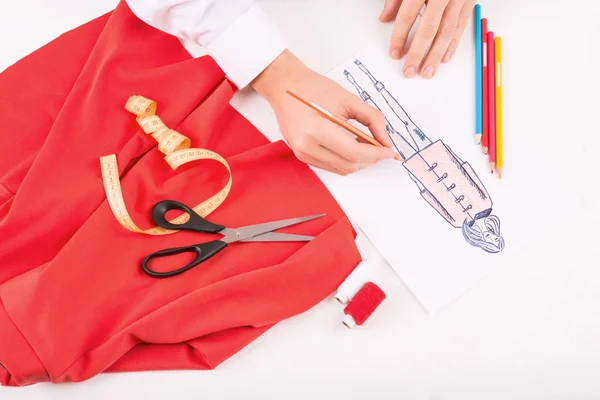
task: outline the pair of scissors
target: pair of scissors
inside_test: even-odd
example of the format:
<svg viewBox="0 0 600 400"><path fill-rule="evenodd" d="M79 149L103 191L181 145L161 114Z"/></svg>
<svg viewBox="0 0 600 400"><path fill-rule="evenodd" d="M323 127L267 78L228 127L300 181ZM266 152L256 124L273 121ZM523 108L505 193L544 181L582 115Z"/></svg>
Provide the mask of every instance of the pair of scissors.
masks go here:
<svg viewBox="0 0 600 400"><path fill-rule="evenodd" d="M142 263L143 271L148 275L155 278L164 278L178 275L196 266L212 257L225 248L229 243L238 242L273 242L310 241L315 237L273 232L272 231L322 217L327 214L321 214L301 217L269 222L237 228L230 228L207 221L185 204L171 200L165 200L158 203L153 207L152 218L156 224L166 229L175 230L184 230L197 232L224 235L220 239L204 243L195 244L187 246L161 250L146 256ZM188 264L180 268L165 272L158 272L149 268L149 261L158 257L166 257L182 253L195 253L195 259ZM189 215L189 220L181 224L174 224L167 221L166 214L173 210L183 211Z"/></svg>

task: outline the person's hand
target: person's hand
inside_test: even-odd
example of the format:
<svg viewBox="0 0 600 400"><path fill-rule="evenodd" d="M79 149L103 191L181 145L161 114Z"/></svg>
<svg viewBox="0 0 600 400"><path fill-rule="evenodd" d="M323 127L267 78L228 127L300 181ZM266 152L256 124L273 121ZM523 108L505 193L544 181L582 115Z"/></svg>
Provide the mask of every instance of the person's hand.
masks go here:
<svg viewBox="0 0 600 400"><path fill-rule="evenodd" d="M313 71L302 63L288 51L285 51L252 82L253 88L268 101L273 109L281 132L298 159L312 166L342 175L348 175L384 159L398 157L392 149L392 143L386 131L385 119L382 113L369 105L334 81ZM360 142L351 134L286 93L286 89L290 89L300 96L321 106L344 119L355 119L369 129L372 135L384 146L380 147Z"/></svg>
<svg viewBox="0 0 600 400"><path fill-rule="evenodd" d="M463 33L472 13L475 0L428 0L422 19L418 26L412 43L407 53L402 71L406 77L411 78L415 76L419 70L424 78L429 79L434 76L440 64L450 61L455 53ZM426 0L386 0L383 10L379 18L381 22L388 22L395 17L395 22L390 43L390 56L394 59L400 59L404 53L408 36Z"/></svg>

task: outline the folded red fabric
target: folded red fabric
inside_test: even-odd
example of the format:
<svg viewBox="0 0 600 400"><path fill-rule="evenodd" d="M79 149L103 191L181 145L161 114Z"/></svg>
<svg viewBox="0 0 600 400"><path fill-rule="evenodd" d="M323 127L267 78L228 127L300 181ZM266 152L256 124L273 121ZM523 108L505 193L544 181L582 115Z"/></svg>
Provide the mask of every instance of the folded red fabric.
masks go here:
<svg viewBox="0 0 600 400"><path fill-rule="evenodd" d="M83 381L103 372L215 368L276 323L306 311L330 295L361 260L354 242L355 232L340 207L312 171L296 159L284 142L272 143L228 104L236 89L210 57L192 59L177 39L144 24L121 2L114 11L65 34L0 73L0 118L4 132L0 137L0 384L20 386L43 382ZM133 220L143 229L153 226L149 211L159 200L174 199L194 206L214 194L227 180L226 170L215 161L192 162L172 171L156 148L156 141L143 133L123 104L135 93L158 101L158 114L167 125L190 138L193 146L210 149L225 157L232 169L233 185L227 200L210 216L210 220L231 227L320 213L328 216L289 228L285 232L317 236L309 243L238 243L185 274L167 279L149 278L139 267L144 256L159 249L212 240L212 236L187 232L155 237L129 232L118 224L105 199L98 158L116 153L125 201Z"/></svg>

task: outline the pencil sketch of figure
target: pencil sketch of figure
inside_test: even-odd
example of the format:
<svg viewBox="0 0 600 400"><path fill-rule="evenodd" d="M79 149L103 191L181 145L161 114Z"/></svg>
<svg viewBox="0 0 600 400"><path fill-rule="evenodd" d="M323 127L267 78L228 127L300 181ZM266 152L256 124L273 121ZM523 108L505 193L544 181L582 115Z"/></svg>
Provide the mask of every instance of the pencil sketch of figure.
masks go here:
<svg viewBox="0 0 600 400"><path fill-rule="evenodd" d="M493 203L485 187L469 163L462 160L441 140L432 142L411 119L399 103L358 59L354 63L371 81L393 114L406 127L406 134L396 130L388 117L393 118L390 114L378 106L368 93L356 81L349 71L344 71L345 77L355 88L363 100L384 112L388 131L395 145L402 149L401 154L405 160L403 165L407 170L411 179L416 183L422 197L453 227L460 228L465 239L468 243L489 253L499 253L505 248L505 242L500 233L500 219L492 213Z"/></svg>
<svg viewBox="0 0 600 400"><path fill-rule="evenodd" d="M391 95L382 82L378 81L362 63L360 60L355 60L355 63L358 67L371 81L376 89L383 98L394 115L403 123L408 134L418 150L421 149L432 143L431 142L422 131L410 118L402 106L396 101L395 97Z"/></svg>
<svg viewBox="0 0 600 400"><path fill-rule="evenodd" d="M397 152L406 160L406 154L413 154L416 150L401 133L395 130L386 116L385 119L387 132ZM381 111L381 108L372 99L368 92L363 89L356 81L352 75L345 69L344 74L347 80L354 86L362 100L373 107Z"/></svg>

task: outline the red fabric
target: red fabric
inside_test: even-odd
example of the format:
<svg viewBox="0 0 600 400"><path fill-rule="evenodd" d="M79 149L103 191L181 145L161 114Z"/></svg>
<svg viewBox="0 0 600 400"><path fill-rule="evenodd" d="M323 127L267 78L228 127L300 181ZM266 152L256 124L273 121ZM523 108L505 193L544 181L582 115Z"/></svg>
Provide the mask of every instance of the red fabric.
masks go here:
<svg viewBox="0 0 600 400"><path fill-rule="evenodd" d="M0 137L0 380L3 385L27 385L44 381L60 382L85 380L105 371L133 371L159 369L206 369L218 366L276 323L309 309L332 293L361 260L354 243L355 232L336 202L310 169L296 159L284 142L271 143L228 104L235 90L211 57L192 59L177 39L139 22L122 1L115 11L65 34L0 74L0 118L3 132ZM192 139L192 146L212 149L226 158L232 169L233 186L229 197L209 218L228 227L325 212L328 216L290 228L285 232L316 235L310 243L236 243L188 273L169 279L152 279L141 272L140 263L145 255L159 249L211 240L215 237L188 232L156 237L132 233L119 226L105 200L98 157L117 154L125 200L133 220L142 228L151 228L150 209L156 202L170 197L194 206L215 193L227 181L226 171L218 162L192 162L172 172L156 147L156 141L141 132L133 115L123 109L126 99L135 93L158 101L158 114L167 125Z"/></svg>

